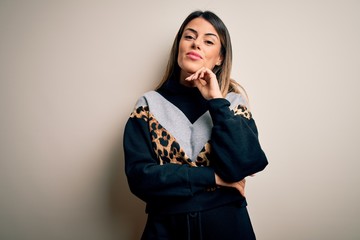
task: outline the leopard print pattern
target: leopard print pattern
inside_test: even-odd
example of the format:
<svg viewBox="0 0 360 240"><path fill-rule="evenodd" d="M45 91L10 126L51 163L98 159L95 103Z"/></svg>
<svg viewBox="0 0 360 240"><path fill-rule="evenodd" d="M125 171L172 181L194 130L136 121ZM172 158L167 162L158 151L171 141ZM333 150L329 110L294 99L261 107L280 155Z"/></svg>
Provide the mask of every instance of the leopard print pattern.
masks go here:
<svg viewBox="0 0 360 240"><path fill-rule="evenodd" d="M179 164L188 164L193 167L197 167L196 163L189 158L174 137L157 121L151 113L149 113L149 109L146 105L145 107L141 106L133 111L130 117L142 119L148 123L150 131L152 146L154 150L160 164L161 165L168 163Z"/></svg>
<svg viewBox="0 0 360 240"><path fill-rule="evenodd" d="M147 122L148 120L149 107L147 106L141 106L137 108L130 114L130 118L135 118L142 119Z"/></svg>
<svg viewBox="0 0 360 240"><path fill-rule="evenodd" d="M236 106L233 110L235 115L239 115L244 117L249 120L252 118L251 112L244 106L240 104Z"/></svg>
<svg viewBox="0 0 360 240"><path fill-rule="evenodd" d="M196 165L199 166L209 166L210 164L210 157L211 147L209 143L210 142L207 142L198 155L196 161Z"/></svg>

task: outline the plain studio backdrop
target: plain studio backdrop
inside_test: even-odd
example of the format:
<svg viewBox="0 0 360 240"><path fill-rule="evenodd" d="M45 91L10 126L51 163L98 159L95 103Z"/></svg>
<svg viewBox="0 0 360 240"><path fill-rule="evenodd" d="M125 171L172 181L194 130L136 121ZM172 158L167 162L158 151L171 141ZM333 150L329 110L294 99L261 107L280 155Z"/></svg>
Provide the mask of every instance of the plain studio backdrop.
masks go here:
<svg viewBox="0 0 360 240"><path fill-rule="evenodd" d="M270 162L268 169L247 180L248 208L259 240L360 239L360 173L359 141L360 133L360 93L360 1L342 0L294 0L174 1L117 1L113 0L97 1L40 1L0 0L0 240L71 240L85 239L92 240L139 239L145 222L144 203L130 193L124 174L122 139L123 129L138 97L158 84L164 71L171 45L179 26L188 14L195 10L212 10L223 19L232 37L234 60L232 76L245 87L250 97L252 111L260 132L260 140Z"/></svg>

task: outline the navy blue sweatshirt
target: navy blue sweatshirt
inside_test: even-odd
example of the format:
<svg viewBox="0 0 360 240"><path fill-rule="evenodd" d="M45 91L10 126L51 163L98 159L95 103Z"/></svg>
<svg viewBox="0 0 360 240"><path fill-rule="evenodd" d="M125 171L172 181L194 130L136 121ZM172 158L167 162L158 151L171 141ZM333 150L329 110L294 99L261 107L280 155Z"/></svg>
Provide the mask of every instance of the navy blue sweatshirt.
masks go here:
<svg viewBox="0 0 360 240"><path fill-rule="evenodd" d="M203 98L197 88L186 87L173 80L168 80L158 91L150 91L140 98L136 104L134 110L126 124L124 134L125 169L130 189L134 194L147 203L146 210L149 213L170 214L200 211L239 201L245 206L246 202L244 197L234 188L215 186L215 172L226 182L237 182L250 175L263 170L268 163L265 155L259 143L257 129L251 114L247 109L244 101L240 94L230 93L223 99L213 99L208 101Z"/></svg>

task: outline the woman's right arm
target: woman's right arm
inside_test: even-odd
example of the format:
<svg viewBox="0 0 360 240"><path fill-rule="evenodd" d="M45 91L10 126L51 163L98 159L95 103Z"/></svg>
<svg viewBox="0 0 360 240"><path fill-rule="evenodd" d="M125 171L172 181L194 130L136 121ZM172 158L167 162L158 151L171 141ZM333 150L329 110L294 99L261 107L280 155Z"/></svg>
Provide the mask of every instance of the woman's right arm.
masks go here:
<svg viewBox="0 0 360 240"><path fill-rule="evenodd" d="M142 118L132 117L126 123L123 142L124 146L125 162L125 171L130 189L136 196L145 201L154 200L158 198L169 197L190 197L199 191L203 191L207 188L216 186L214 170L210 167L191 167L186 164L176 164L168 163L160 166L153 149L147 119Z"/></svg>

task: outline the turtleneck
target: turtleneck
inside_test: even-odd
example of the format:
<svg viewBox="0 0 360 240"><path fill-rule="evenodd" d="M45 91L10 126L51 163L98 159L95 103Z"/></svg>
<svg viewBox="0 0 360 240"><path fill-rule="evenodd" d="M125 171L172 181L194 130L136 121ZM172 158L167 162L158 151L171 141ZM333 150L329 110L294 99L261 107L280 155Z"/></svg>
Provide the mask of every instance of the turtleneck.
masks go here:
<svg viewBox="0 0 360 240"><path fill-rule="evenodd" d="M157 91L159 93L170 102L183 112L186 117L188 118L191 123L193 123L202 115L208 110L207 100L203 98L199 90L195 87L189 87L182 85L178 80L170 79L162 85Z"/></svg>

